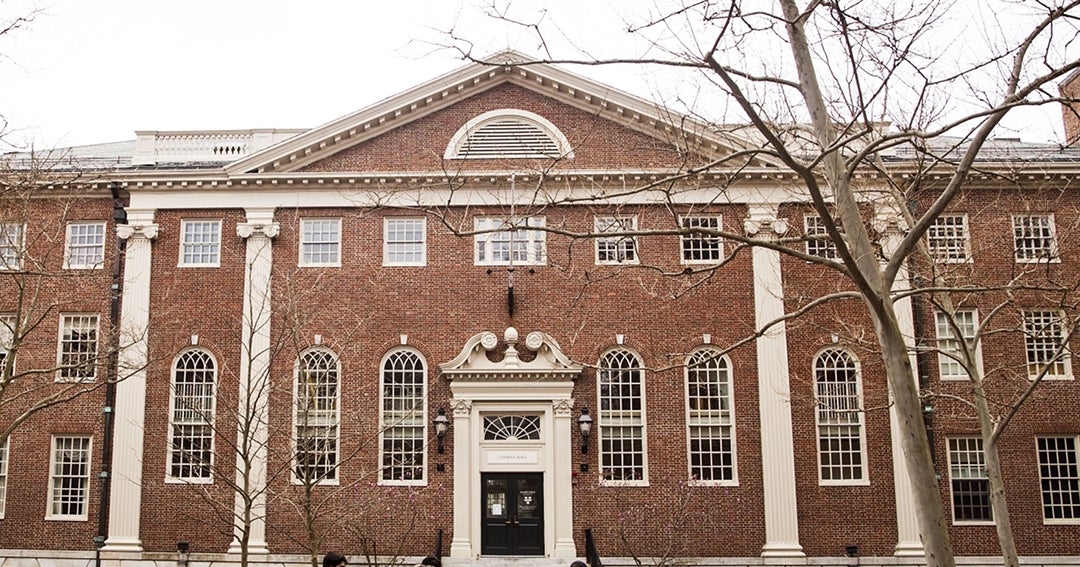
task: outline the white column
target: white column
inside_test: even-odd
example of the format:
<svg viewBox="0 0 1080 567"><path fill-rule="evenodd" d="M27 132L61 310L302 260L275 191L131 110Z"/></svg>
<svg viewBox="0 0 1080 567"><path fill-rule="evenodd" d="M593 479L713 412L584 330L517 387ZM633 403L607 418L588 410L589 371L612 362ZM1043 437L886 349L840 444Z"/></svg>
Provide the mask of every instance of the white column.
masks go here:
<svg viewBox="0 0 1080 567"><path fill-rule="evenodd" d="M103 551L142 552L140 532L145 417L146 381L146 368L149 362L147 332L149 327L152 241L157 236L158 226L153 224L154 210L129 210L128 224L116 226L117 236L127 241L124 263L124 276L118 359L114 430L108 537Z"/></svg>
<svg viewBox="0 0 1080 567"><path fill-rule="evenodd" d="M238 488L235 504L235 536L228 553L240 553L245 515L249 518L248 554L269 554L266 541L265 522L267 478L268 409L270 382L269 369L271 356L270 347L272 242L278 233L279 225L273 222L273 209L248 209L246 223L237 224L237 235L246 240L246 257L243 304L239 385L237 477L236 481ZM246 498L251 500L250 506L245 505Z"/></svg>
<svg viewBox="0 0 1080 567"><path fill-rule="evenodd" d="M756 341L759 384L759 399L765 515L765 542L761 557L805 557L799 541L789 377L787 354L786 326L779 322ZM756 328L760 329L784 315L783 290L779 252L755 245L752 250ZM763 240L776 239L787 231L787 222L778 218L776 205L751 205L745 227L747 234Z"/></svg>
<svg viewBox="0 0 1080 567"><path fill-rule="evenodd" d="M895 500L897 519L897 543L894 549L894 556L916 556L921 557L925 555L918 526L911 478L905 465L905 459L902 447L899 417L894 404L890 404L890 422ZM901 217L892 211L883 208L875 213L874 227L879 234L883 253L886 258L891 258L903 237L903 227L899 225ZM915 340L913 310L910 296L894 301L894 311L902 333L905 337L910 358L910 364L917 381L918 366L915 351ZM910 278L905 266L897 275L893 288L894 291L902 291L910 289Z"/></svg>
<svg viewBox="0 0 1080 567"><path fill-rule="evenodd" d="M554 534L555 542L552 557L569 559L577 557L573 536L572 485L572 449L577 446L572 428L572 417L573 401L568 399L555 399L553 403L554 430L553 435L553 466L554 494L545 495L545 502L553 504L554 514Z"/></svg>
<svg viewBox="0 0 1080 567"><path fill-rule="evenodd" d="M479 500L479 495L471 494L471 464L473 445L471 435L472 401L463 399L452 399L450 403L454 418L453 428L454 444L454 490L453 499L454 503L453 534L450 550L450 558L471 559L475 557L471 543L471 524L473 507Z"/></svg>

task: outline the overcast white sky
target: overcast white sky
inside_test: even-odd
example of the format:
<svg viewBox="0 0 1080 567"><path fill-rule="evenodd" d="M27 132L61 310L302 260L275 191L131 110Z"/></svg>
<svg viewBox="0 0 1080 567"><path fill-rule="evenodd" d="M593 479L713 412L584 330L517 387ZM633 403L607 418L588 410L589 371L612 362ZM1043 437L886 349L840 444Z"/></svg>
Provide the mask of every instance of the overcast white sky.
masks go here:
<svg viewBox="0 0 1080 567"><path fill-rule="evenodd" d="M540 56L538 42L520 29L488 19L480 8L491 0L304 0L189 0L182 2L143 0L0 0L0 19L23 12L36 5L44 10L28 28L0 38L0 112L9 123L9 141L53 147L134 139L134 130L314 127L461 66L463 62L450 51L433 48L451 28L476 43L479 55L509 48ZM585 42L589 51L610 53L638 49L625 38L626 19L651 7L654 0L515 0L516 16L536 12L529 7L544 6L561 34ZM670 95L663 79L638 69L589 67L570 70L653 100ZM1060 138L1060 110L1050 108L1013 120L1008 135L1020 135L1027 141L1053 141Z"/></svg>

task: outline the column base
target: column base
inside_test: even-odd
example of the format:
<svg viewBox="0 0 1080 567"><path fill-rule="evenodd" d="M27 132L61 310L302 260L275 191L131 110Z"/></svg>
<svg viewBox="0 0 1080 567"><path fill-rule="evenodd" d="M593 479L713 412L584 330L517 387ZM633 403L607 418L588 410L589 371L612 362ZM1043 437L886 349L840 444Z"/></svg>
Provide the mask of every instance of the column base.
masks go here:
<svg viewBox="0 0 1080 567"><path fill-rule="evenodd" d="M270 553L269 549L266 542L250 542L248 545L248 555L266 555ZM233 541L230 545L227 552L228 554L237 555L241 554L242 550L242 547L239 542Z"/></svg>
<svg viewBox="0 0 1080 567"><path fill-rule="evenodd" d="M132 552L141 553L143 549L140 538L107 538L105 545L102 549L103 552Z"/></svg>
<svg viewBox="0 0 1080 567"><path fill-rule="evenodd" d="M570 540L557 540L554 549L552 556L554 558L568 559L578 557L574 542L571 538Z"/></svg>
<svg viewBox="0 0 1080 567"><path fill-rule="evenodd" d="M472 550L471 543L467 540L460 540L455 538L451 543L450 550L450 558L469 559L475 558Z"/></svg>
<svg viewBox="0 0 1080 567"><path fill-rule="evenodd" d="M793 542L789 543L768 543L762 549L761 557L765 558L780 557L806 557L805 553L802 548L798 543Z"/></svg>
<svg viewBox="0 0 1080 567"><path fill-rule="evenodd" d="M916 556L921 557L925 556L925 550L921 542L899 542L894 549L894 556L901 557L909 557Z"/></svg>

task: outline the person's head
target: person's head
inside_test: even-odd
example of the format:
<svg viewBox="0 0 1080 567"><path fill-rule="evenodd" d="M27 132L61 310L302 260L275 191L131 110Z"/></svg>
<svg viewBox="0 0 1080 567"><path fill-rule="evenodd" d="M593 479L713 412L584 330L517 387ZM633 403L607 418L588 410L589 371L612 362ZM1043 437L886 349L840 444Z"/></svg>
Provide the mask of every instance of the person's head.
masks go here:
<svg viewBox="0 0 1080 567"><path fill-rule="evenodd" d="M323 563L323 567L346 567L348 563L346 559L342 554L335 552L329 552L324 556Z"/></svg>

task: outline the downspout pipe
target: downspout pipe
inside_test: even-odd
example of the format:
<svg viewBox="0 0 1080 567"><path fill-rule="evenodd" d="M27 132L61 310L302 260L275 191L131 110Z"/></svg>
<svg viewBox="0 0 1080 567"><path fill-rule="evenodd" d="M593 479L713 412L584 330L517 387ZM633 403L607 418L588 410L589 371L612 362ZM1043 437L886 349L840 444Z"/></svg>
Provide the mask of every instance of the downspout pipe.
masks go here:
<svg viewBox="0 0 1080 567"><path fill-rule="evenodd" d="M108 534L108 514L111 490L111 471L115 414L116 384L118 378L118 350L120 346L119 312L122 289L122 266L126 249L126 242L117 235L115 239L115 250L110 291L109 332L108 339L109 343L106 370L105 401L102 409L103 423L103 444L101 470L99 474L100 492L97 519L97 533L93 539L96 549L95 560L95 567L101 567L100 550L104 545ZM116 227L128 223L124 200L118 183L114 182L109 186L113 203L114 236Z"/></svg>

